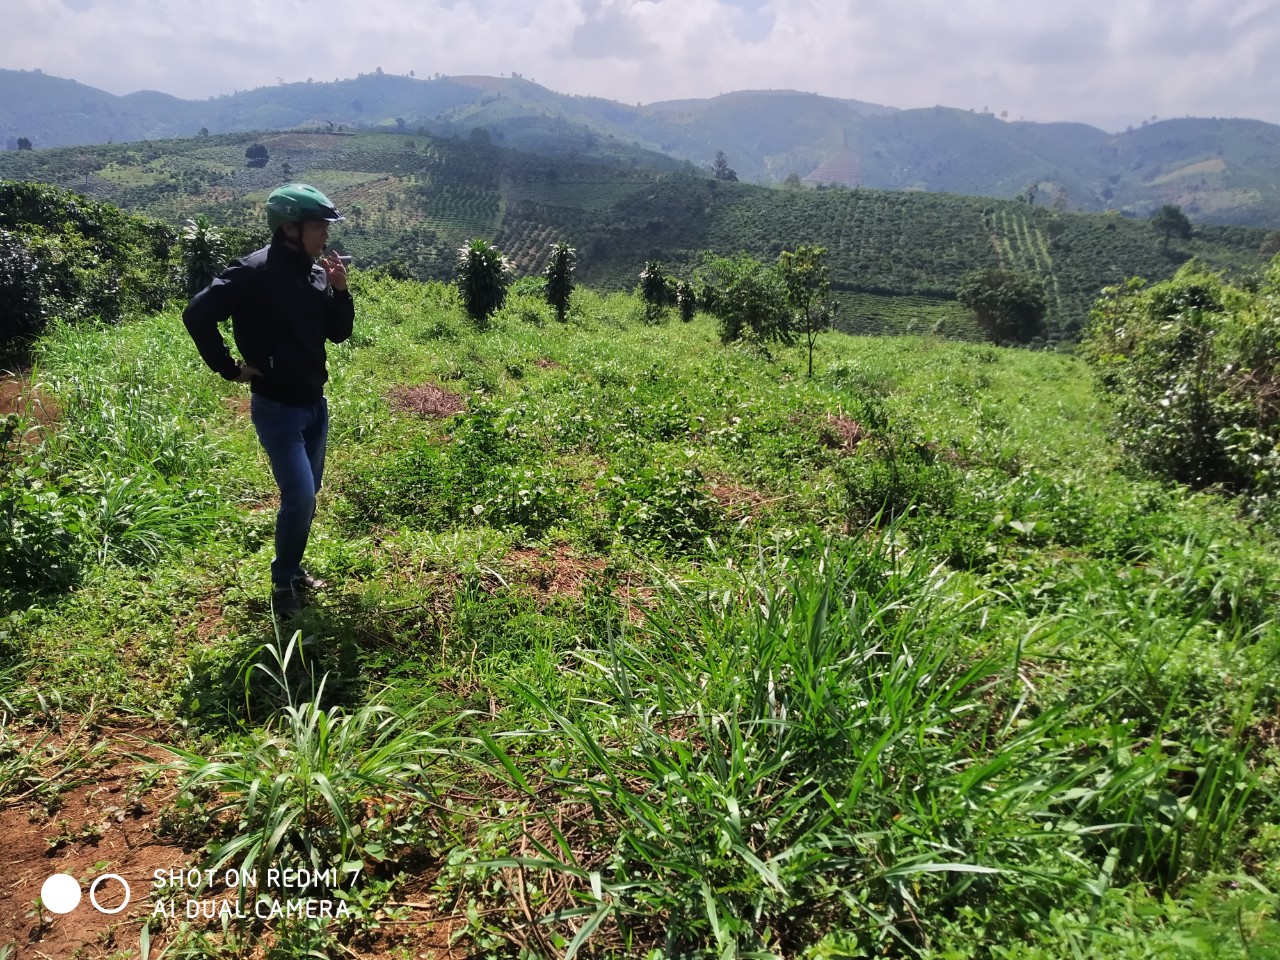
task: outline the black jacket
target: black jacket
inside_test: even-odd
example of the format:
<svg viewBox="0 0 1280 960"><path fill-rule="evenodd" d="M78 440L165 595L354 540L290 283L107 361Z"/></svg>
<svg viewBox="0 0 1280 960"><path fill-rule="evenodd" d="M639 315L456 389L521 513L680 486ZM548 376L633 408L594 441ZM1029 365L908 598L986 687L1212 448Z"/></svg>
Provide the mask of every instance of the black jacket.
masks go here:
<svg viewBox="0 0 1280 960"><path fill-rule="evenodd" d="M207 366L230 381L240 373L217 326L230 316L235 343L246 364L262 372L251 380L251 391L287 404L308 405L319 403L327 377L325 341L342 342L352 335L355 305L350 293L329 288L324 268L277 238L268 246L234 262L207 287L190 300L182 319Z"/></svg>

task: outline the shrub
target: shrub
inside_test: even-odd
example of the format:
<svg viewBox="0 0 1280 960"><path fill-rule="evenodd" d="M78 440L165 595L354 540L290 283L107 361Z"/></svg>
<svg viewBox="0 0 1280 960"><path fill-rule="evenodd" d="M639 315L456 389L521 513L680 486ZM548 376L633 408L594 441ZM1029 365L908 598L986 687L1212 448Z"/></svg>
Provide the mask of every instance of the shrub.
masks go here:
<svg viewBox="0 0 1280 960"><path fill-rule="evenodd" d="M13 595L64 589L77 580L84 555L78 540L83 519L80 500L73 495L69 482L53 478L38 464L4 463L6 476L0 482L0 606Z"/></svg>
<svg viewBox="0 0 1280 960"><path fill-rule="evenodd" d="M1047 305L1043 284L1038 278L999 270L991 270L968 275L956 290L956 299L971 311L978 325L989 338L997 342L1010 341L1024 343L1044 334L1044 321Z"/></svg>
<svg viewBox="0 0 1280 960"><path fill-rule="evenodd" d="M682 322L688 323L693 320L697 307L697 300L694 288L687 280L680 280L676 286L675 300Z"/></svg>
<svg viewBox="0 0 1280 960"><path fill-rule="evenodd" d="M43 327L45 318L41 289L41 265L25 240L20 234L0 228L0 359L4 359L7 353L20 351Z"/></svg>
<svg viewBox="0 0 1280 960"><path fill-rule="evenodd" d="M1276 296L1280 267L1272 266L1267 284L1256 294L1235 288L1192 262L1171 280L1148 288L1139 280L1108 290L1091 315L1084 346L1085 357L1099 370L1104 388L1116 396L1116 430L1122 447L1142 467L1198 489L1214 485L1264 496L1280 488L1280 366L1280 298Z"/></svg>
<svg viewBox="0 0 1280 960"><path fill-rule="evenodd" d="M206 216L200 215L193 220L188 220L182 234L181 244L186 282L187 297L193 296L208 285L221 271L227 262L226 245L220 231L214 227Z"/></svg>
<svg viewBox="0 0 1280 960"><path fill-rule="evenodd" d="M459 250L457 269L457 279L466 311L474 322L482 324L503 305L510 280L510 267L501 252L484 240L477 238Z"/></svg>
<svg viewBox="0 0 1280 960"><path fill-rule="evenodd" d="M602 482L608 515L620 533L630 540L683 550L693 549L719 527L719 511L715 500L706 492L704 478L695 466L675 467L662 464L639 463L623 471Z"/></svg>
<svg viewBox="0 0 1280 960"><path fill-rule="evenodd" d="M561 322L565 321L574 285L573 275L577 252L564 241L553 245L551 256L544 273L546 279L545 294L546 300L556 311L557 320Z"/></svg>
<svg viewBox="0 0 1280 960"><path fill-rule="evenodd" d="M645 305L645 317L648 322L655 322L661 318L663 310L668 302L668 294L667 281L661 261L649 260L640 274L641 283L640 288L641 298Z"/></svg>
<svg viewBox="0 0 1280 960"><path fill-rule="evenodd" d="M173 257L176 239L172 230L163 224L128 215L112 206L93 202L76 194L35 183L0 181L0 356L18 356L55 316L72 323L93 319L116 322L128 315L159 310L178 292Z"/></svg>
<svg viewBox="0 0 1280 960"><path fill-rule="evenodd" d="M699 298L703 307L719 319L721 341L728 344L744 338L762 344L777 341L789 345L793 340L787 290L777 270L766 266L748 255L741 254L734 258L713 258L701 271L702 292Z"/></svg>

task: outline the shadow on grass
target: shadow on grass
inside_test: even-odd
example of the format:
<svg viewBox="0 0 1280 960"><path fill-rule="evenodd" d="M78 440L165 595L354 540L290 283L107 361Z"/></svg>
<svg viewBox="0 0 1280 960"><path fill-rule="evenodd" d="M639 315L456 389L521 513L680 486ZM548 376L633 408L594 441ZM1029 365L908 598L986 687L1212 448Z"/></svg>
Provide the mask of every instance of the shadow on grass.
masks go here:
<svg viewBox="0 0 1280 960"><path fill-rule="evenodd" d="M226 732L263 724L290 705L318 698L320 707L355 706L364 700L367 684L363 683L357 639L364 618L352 618L347 611L317 605L305 609L293 617L275 618L264 608L256 629L204 650L191 661L181 691L179 713L197 730L210 733Z"/></svg>

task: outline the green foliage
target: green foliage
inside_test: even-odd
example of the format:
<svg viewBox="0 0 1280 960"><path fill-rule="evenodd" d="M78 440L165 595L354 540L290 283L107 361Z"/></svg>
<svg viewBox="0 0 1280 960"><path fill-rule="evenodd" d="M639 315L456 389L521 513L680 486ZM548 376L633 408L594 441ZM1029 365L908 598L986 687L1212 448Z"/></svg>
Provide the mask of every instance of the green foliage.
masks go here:
<svg viewBox="0 0 1280 960"><path fill-rule="evenodd" d="M30 340L55 316L72 323L93 319L116 323L128 315L160 309L176 291L173 257L176 240L172 230L158 223L127 215L116 209L68 192L37 184L0 181L0 286L8 296L0 310L0 356L21 354Z"/></svg>
<svg viewBox="0 0 1280 960"><path fill-rule="evenodd" d="M1191 236L1192 231L1191 222L1178 205L1170 204L1165 204L1151 217L1151 224L1154 230L1163 236L1163 249L1167 252L1170 238L1174 236L1185 239Z"/></svg>
<svg viewBox="0 0 1280 960"><path fill-rule="evenodd" d="M1043 333L1046 302L1043 284L1035 277L1010 273L1000 269L967 276L956 290L956 298L972 312L980 328L992 341L1026 343Z"/></svg>
<svg viewBox="0 0 1280 960"><path fill-rule="evenodd" d="M826 260L828 251L823 247L802 244L794 251L784 251L780 256L778 266L791 308L794 312L794 327L804 335L808 352L808 377L813 376L813 352L818 334L830 327L834 319L835 307L830 298L830 275Z"/></svg>
<svg viewBox="0 0 1280 960"><path fill-rule="evenodd" d="M565 322L574 286L573 276L576 257L576 251L566 242L562 241L554 245L544 275L546 280L545 293L546 300L556 311L557 321Z"/></svg>
<svg viewBox="0 0 1280 960"><path fill-rule="evenodd" d="M719 320L720 342L727 344L743 339L759 344L778 342L788 346L792 341L793 331L786 285L776 268L767 267L745 253L733 258L716 257L708 261L700 271L701 289L699 300L705 309Z"/></svg>
<svg viewBox="0 0 1280 960"><path fill-rule="evenodd" d="M416 717L399 714L374 701L352 710L324 705L326 676L317 681L305 663L300 630L293 635L283 651L271 643L264 650L274 663L253 663L245 677L246 688L261 671L283 699L282 711L237 743L208 756L171 746L175 760L171 765L181 778L178 808L188 810L187 820L203 818L212 835L205 869L219 871L228 866L257 873L261 895L278 895L266 889L267 869L314 872L338 878L306 892L314 898L342 887L355 888L361 872L393 857L413 836L387 845L385 826L409 801L430 795L427 761L446 750L432 730L415 727Z"/></svg>
<svg viewBox="0 0 1280 960"><path fill-rule="evenodd" d="M189 298L208 286L228 262L226 244L220 231L203 214L187 222L180 241L186 281L186 293Z"/></svg>
<svg viewBox="0 0 1280 960"><path fill-rule="evenodd" d="M21 234L5 229L0 229L0 360L21 349L42 329L45 320L41 286L41 271L42 265Z"/></svg>
<svg viewBox="0 0 1280 960"><path fill-rule="evenodd" d="M1274 284L1280 270L1272 266L1271 284L1255 294L1239 289L1192 263L1172 280L1148 287L1138 280L1106 292L1090 319L1085 354L1100 372L1104 387L1117 397L1116 429L1122 446L1140 466L1197 488L1219 485L1265 497L1280 491L1280 408L1276 403L1280 356L1280 310Z"/></svg>
<svg viewBox="0 0 1280 960"><path fill-rule="evenodd" d="M573 501L564 476L545 462L538 447L529 441L512 413L479 403L470 413L455 419L449 425L450 442L443 447L427 437L416 437L351 497L362 515L370 519L399 519L431 529L455 523L478 523L501 528L515 528L537 535L569 514Z"/></svg>
<svg viewBox="0 0 1280 960"><path fill-rule="evenodd" d="M0 459L6 474L0 481L0 584L0 607L13 596L59 590L70 586L78 578L84 549L77 543L83 522L82 504L73 491L69 478L50 477L47 470L38 464L6 463Z"/></svg>
<svg viewBox="0 0 1280 960"><path fill-rule="evenodd" d="M723 181L736 182L738 179L737 173L729 166L726 155L723 151L717 151L714 159L712 171L714 179L718 181Z"/></svg>
<svg viewBox="0 0 1280 960"><path fill-rule="evenodd" d="M645 265L640 275L640 294L645 306L646 318L651 322L658 321L669 301L666 277L662 263L656 260L649 260Z"/></svg>
<svg viewBox="0 0 1280 960"><path fill-rule="evenodd" d="M243 152L246 159L246 166L253 168L261 168L266 166L270 158L269 153L265 145L261 143L254 143Z"/></svg>
<svg viewBox="0 0 1280 960"><path fill-rule="evenodd" d="M591 845L569 857L563 834L538 846L543 857L499 861L561 872L579 881L587 917L575 945L606 919L627 932L657 934L663 954L685 956L800 955L830 931L841 931L847 950L862 956L923 947L919 917L949 915L964 906L992 912L1008 940L1043 903L1065 895L1083 878L1077 859L1085 833L1074 819L1074 746L1056 742L1056 732L1075 710L1022 711L1013 668L973 652L966 637L983 629L979 615L949 593L945 578L922 563L898 563L886 542L800 549L778 580L763 573L718 595L673 594L636 639L616 638L581 657L579 671L592 696L558 707L525 688L518 691L544 718L550 776L540 782L589 815ZM496 740L487 740L496 774L528 791L513 759Z"/></svg>
<svg viewBox="0 0 1280 960"><path fill-rule="evenodd" d="M929 298L932 312L949 308L957 286L968 273L1000 268L1040 277L1047 290L1047 335L1050 340L1075 340L1098 290L1132 275L1165 280L1179 260L1162 252L1145 217L1070 213L1004 200L920 192L912 177L923 175L916 160L884 172L899 191L867 189L870 158L863 157L863 189L785 190L719 181L654 155L626 164L592 155L620 148L620 141L559 139L559 150L572 141L579 156L548 156L452 138L337 132L326 134L235 135L0 154L0 170L19 178L85 188L84 155L92 156L94 194L176 225L204 213L222 229L261 227L261 194L280 183L275 173L242 167L245 147L263 141L275 159L327 192L349 218L335 230L335 241L363 267L385 266L401 277L446 280L454 278L458 246L478 236L502 248L516 274L541 274L553 238L572 236L581 255L576 281L605 289L630 289L635 282L634 264L660 258L676 275L692 269L705 249L724 255L739 251L772 263L783 249L806 243L828 247L833 295ZM1180 248L1215 265L1245 274L1257 271L1264 229L1202 225ZM908 305L845 318L857 332L900 332ZM989 176L987 161L975 160L966 173L953 155L939 166L957 186ZM923 330L968 336L967 325L928 321ZM993 192L1004 197L1028 182L1030 170ZM1251 134L1237 145L1240 164L1257 152ZM933 115L929 112L896 114L906 129ZM947 112L969 137L974 117ZM1150 150L1168 152L1168 144L1148 136ZM1074 206L1091 187L1069 190ZM698 163L705 162L705 142L695 150ZM1016 125L994 123L1003 137ZM1152 209L1147 199L1125 211ZM522 133L508 129L509 145Z"/></svg>
<svg viewBox="0 0 1280 960"><path fill-rule="evenodd" d="M687 280L681 279L676 285L675 300L682 322L688 323L692 321L695 315L698 304L695 290L692 284Z"/></svg>
<svg viewBox="0 0 1280 960"><path fill-rule="evenodd" d="M696 466L677 466L650 463L637 460L601 483L608 517L623 536L636 542L679 551L693 550L720 530L721 524L717 503L707 492L704 479Z"/></svg>
<svg viewBox="0 0 1280 960"><path fill-rule="evenodd" d="M483 239L477 238L458 251L457 282L467 314L477 324L484 324L492 314L502 307L511 277L509 267L501 252Z"/></svg>
<svg viewBox="0 0 1280 960"><path fill-rule="evenodd" d="M826 338L809 379L802 349L721 349L713 317L653 329L638 297L577 288L569 325L554 323L534 278L482 330L467 330L457 288L354 273L362 336L331 349L331 455L307 562L331 584L304 614L308 670L267 642L273 481L238 408L243 388L203 372L176 311L126 326L54 326L34 347L41 395L66 413L45 429L22 410L8 418L2 470L0 557L28 586L0 599L1 678L0 791L9 799L55 771L33 692L87 715L90 702L154 716L157 729L231 721L223 740L182 740L194 781L179 810L164 792L146 799L209 858L364 864L356 890L333 891L354 913L323 933L304 927L192 933L173 953L288 955L392 943L400 904L430 894L459 914L459 946L479 955L1060 957L1264 955L1271 945L1279 843L1274 715L1280 702L1280 563L1273 530L1219 495L1132 476L1109 437L1093 373L1075 356L920 338ZM1168 315L1213 302L1258 321L1217 337L1240 355L1270 356L1276 276L1256 288L1181 289L1165 297ZM409 774L369 759L393 739Z"/></svg>

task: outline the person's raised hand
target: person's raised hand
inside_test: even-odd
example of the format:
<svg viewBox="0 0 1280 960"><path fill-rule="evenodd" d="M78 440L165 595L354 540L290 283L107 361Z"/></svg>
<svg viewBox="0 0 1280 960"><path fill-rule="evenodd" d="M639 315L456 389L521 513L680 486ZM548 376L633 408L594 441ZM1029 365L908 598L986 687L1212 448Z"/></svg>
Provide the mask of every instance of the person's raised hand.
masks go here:
<svg viewBox="0 0 1280 960"><path fill-rule="evenodd" d="M333 250L329 250L321 257L320 262L325 270L328 282L335 290L343 291L347 290L347 275L346 266L342 261L338 253Z"/></svg>

